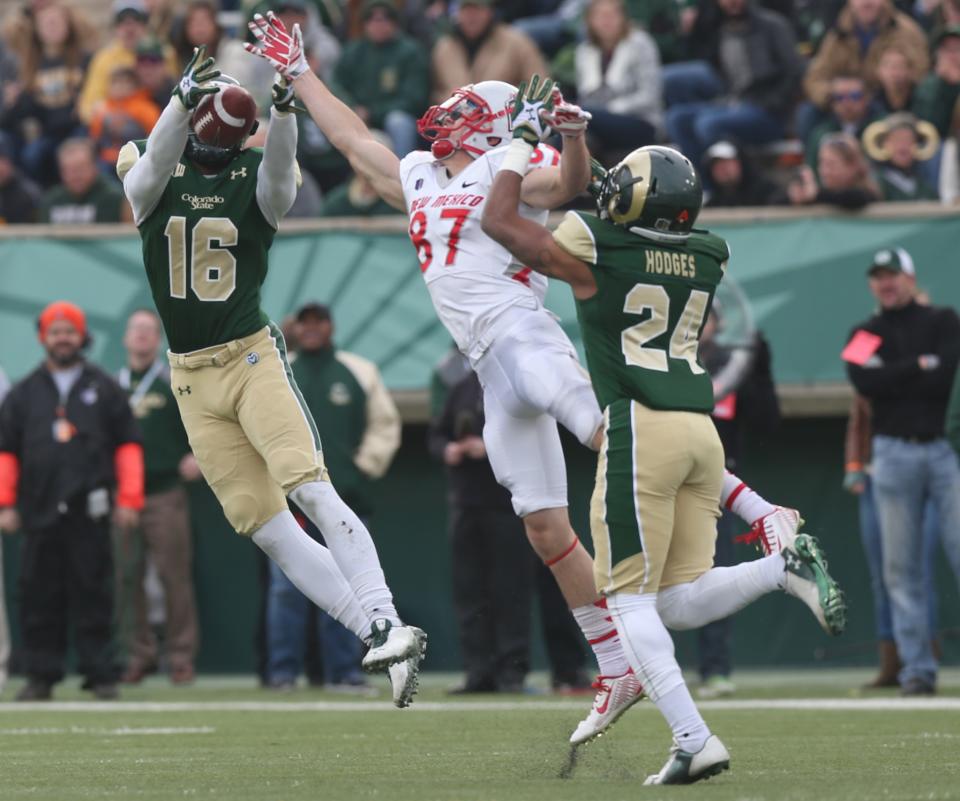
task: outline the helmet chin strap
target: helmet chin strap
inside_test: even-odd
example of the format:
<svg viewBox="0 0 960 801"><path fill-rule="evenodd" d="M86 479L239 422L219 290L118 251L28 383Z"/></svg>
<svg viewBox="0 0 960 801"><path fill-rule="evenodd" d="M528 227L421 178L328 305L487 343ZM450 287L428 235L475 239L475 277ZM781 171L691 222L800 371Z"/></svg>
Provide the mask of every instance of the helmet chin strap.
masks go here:
<svg viewBox="0 0 960 801"><path fill-rule="evenodd" d="M456 152L456 148L449 139L437 139L431 145L431 152L434 157L439 160L445 160L449 158Z"/></svg>

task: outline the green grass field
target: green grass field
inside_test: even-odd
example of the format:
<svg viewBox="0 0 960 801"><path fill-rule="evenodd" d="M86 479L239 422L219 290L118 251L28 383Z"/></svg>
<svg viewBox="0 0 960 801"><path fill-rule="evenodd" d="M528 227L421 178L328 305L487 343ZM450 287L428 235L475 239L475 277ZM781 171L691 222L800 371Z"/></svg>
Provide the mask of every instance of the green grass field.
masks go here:
<svg viewBox="0 0 960 801"><path fill-rule="evenodd" d="M591 700L541 695L477 697L453 701L443 694L451 676L429 676L414 708L400 712L387 704L385 684L378 699L353 699L311 690L279 695L253 689L251 679L203 679L190 689L173 689L157 678L125 693L121 703L89 703L73 681L59 687L54 705L0 703L0 799L205 799L465 801L680 799L695 798L721 801L891 799L960 799L960 670L942 674L942 695L926 703L905 704L889 693L860 693L854 689L869 675L863 671L743 673L736 676L740 690L733 700L703 703L704 716L732 753L731 772L688 788L642 788L644 776L659 769L669 746L669 733L653 706L645 701L630 711L609 735L581 749L569 777L570 753L565 740ZM8 702L20 685L13 681L3 697Z"/></svg>

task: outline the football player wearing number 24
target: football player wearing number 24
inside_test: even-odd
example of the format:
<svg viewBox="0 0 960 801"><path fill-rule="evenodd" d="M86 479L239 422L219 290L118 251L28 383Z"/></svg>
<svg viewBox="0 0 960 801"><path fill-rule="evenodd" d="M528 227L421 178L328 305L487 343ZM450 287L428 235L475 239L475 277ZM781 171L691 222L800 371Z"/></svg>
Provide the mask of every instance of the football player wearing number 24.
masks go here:
<svg viewBox="0 0 960 801"><path fill-rule="evenodd" d="M467 355L484 388L485 417L484 440L497 480L511 492L514 509L523 520L532 547L553 573L576 620L595 653L600 668L595 703L570 740L577 745L600 734L642 696L642 688L626 660L616 630L594 584L591 559L570 525L567 509L566 471L556 422L560 422L584 444L596 450L601 440L602 416L590 383L567 336L543 305L547 281L482 231L480 223L494 175L506 157L516 117L533 126L536 137L549 126L562 135L563 156L537 140L520 185L519 214L543 225L549 209L560 206L585 189L590 179L590 159L583 137L590 115L563 100L550 81L530 81L538 99L531 105L515 107L518 88L495 80L463 86L444 102L427 110L417 125L421 136L431 142L430 152L415 151L400 159L373 138L363 121L325 86L307 65L299 29L288 31L273 14L255 17L249 26L258 43L246 48L269 62L292 83L295 92L328 139L392 206L409 214L409 230L435 310L462 352ZM777 512L748 489L739 500L755 499L762 508L749 522Z"/></svg>
<svg viewBox="0 0 960 801"><path fill-rule="evenodd" d="M286 79L276 83L265 148L243 148L256 123L256 107L249 93L230 77L220 74L202 48L196 50L149 139L126 144L116 165L140 232L148 281L170 345L171 381L188 437L199 465L235 531L251 537L305 595L371 646L361 662L367 671L388 671L396 706L408 706L415 691L427 635L399 619L369 532L331 486L315 425L291 374L281 333L260 308L260 289L268 267L267 257L277 226L294 201L299 173L295 161L297 127L290 108L294 96ZM327 547L320 546L301 529L286 505L289 496L323 533Z"/></svg>
<svg viewBox="0 0 960 801"><path fill-rule="evenodd" d="M804 601L826 632L839 635L845 623L845 604L816 541L808 535L786 532L774 554L732 567L713 568L716 522L724 481L724 452L710 415L714 404L710 376L696 359L700 333L730 254L724 239L692 228L703 202L700 179L687 157L668 147L645 147L634 151L608 173L597 196L598 215L569 211L555 232L517 214L522 178L537 138L533 125L515 137L495 179L482 220L483 229L531 268L572 285L592 382L604 412L604 432L591 508L597 588L605 597L631 667L673 731L674 743L664 768L648 777L646 784L692 783L729 768L729 752L703 721L684 682L667 628L692 629L731 615L762 595L780 589ZM532 103L536 98L518 97L517 105Z"/></svg>

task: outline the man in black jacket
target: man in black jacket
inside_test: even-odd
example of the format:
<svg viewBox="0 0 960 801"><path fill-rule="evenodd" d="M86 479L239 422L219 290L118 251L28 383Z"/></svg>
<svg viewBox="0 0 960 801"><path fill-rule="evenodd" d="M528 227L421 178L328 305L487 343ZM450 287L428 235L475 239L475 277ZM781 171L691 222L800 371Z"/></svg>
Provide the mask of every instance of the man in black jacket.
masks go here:
<svg viewBox="0 0 960 801"><path fill-rule="evenodd" d="M114 523L121 529L135 526L144 501L143 458L139 432L124 391L108 374L84 361L81 351L87 339L84 313L72 303L58 302L49 305L39 317L39 337L47 353L44 363L11 389L0 410L0 531L11 532L23 528L19 584L23 667L29 681L16 698L27 701L50 699L53 685L63 678L67 644L67 622L72 622L79 671L85 676L84 686L101 699L115 698L117 672L112 653L113 577L109 520L112 507Z"/></svg>
<svg viewBox="0 0 960 801"><path fill-rule="evenodd" d="M870 401L873 421L873 480L881 533L884 578L891 600L894 636L903 666L899 676L902 695L928 695L936 691L937 662L932 652L924 584L922 523L926 498L932 498L938 512L942 547L960 580L960 462L943 434L946 409L960 350L960 319L953 309L919 305L915 300L915 269L909 254L901 248L878 251L868 271L870 288L881 311L854 329L843 353L849 377L858 392Z"/></svg>
<svg viewBox="0 0 960 801"><path fill-rule="evenodd" d="M796 41L789 22L778 14L755 6L750 0L718 0L720 15L718 23L698 39L697 55L702 61L671 65L664 69L664 91L668 105L666 126L669 137L694 164L701 164L704 153L714 142L731 138L750 145L759 145L781 138L798 90L802 67L796 52Z"/></svg>

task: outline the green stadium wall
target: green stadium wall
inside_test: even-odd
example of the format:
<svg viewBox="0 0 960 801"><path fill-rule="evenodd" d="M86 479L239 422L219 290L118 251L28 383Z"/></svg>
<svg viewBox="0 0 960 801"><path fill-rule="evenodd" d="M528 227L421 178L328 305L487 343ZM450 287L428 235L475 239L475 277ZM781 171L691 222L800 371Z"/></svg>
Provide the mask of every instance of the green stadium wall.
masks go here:
<svg viewBox="0 0 960 801"><path fill-rule="evenodd" d="M936 207L886 207L881 216L859 217L818 210L802 216L763 212L707 217L711 228L730 238L733 254L729 269L753 304L756 320L771 341L778 387L811 392L844 381L839 354L849 328L872 311L863 274L875 249L903 245L914 255L921 284L936 302L956 305L960 297L960 269L957 264L960 220ZM264 288L264 307L278 320L305 300L320 299L334 306L339 345L378 361L392 391L425 392L432 367L449 346L449 339L434 316L401 220L371 225L354 222L291 225L278 238L271 253L271 271ZM777 433L762 440L748 438L741 474L768 497L803 510L809 530L821 538L851 603L848 633L836 641L823 636L802 605L785 597L767 598L738 615L734 630L737 666L865 663L873 659L872 601L858 534L855 500L841 491L844 419L834 416L788 418ZM94 338L90 358L112 370L122 365L122 326L130 310L151 305L133 229L45 229L33 226L0 232L0 363L13 380L21 377L42 358L33 324L40 309L53 298L70 299L87 309ZM451 600L445 487L441 468L427 456L425 426L412 422L404 426L403 444L387 477L377 484L373 531L401 613L430 632L429 668L446 670L458 667L458 649ZM191 492L195 539L195 574L203 639L198 666L204 671L249 672L254 668L254 643L261 592L257 549L230 531L207 487L197 486ZM578 532L589 542L586 513L595 465L591 454L567 438L571 509ZM941 618L948 660L960 658L960 597L947 569L940 564ZM3 541L8 606L16 642L16 584L18 536ZM552 285L547 304L560 315L569 334L578 341L572 301L565 286ZM696 666L695 637L686 633L678 637L678 652L685 665ZM542 646L536 643L535 666L544 666ZM739 545L743 558L753 558L751 549Z"/></svg>

